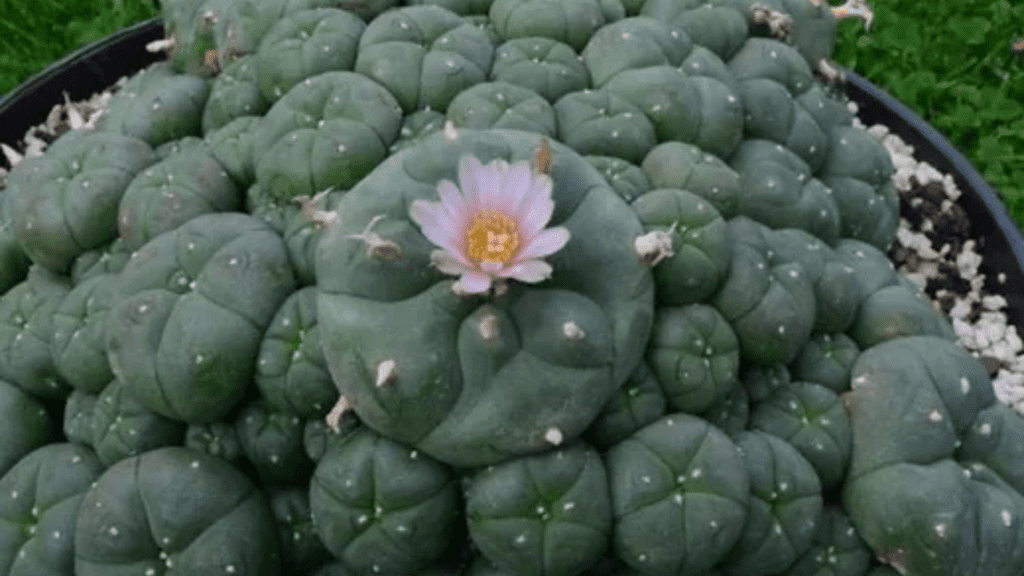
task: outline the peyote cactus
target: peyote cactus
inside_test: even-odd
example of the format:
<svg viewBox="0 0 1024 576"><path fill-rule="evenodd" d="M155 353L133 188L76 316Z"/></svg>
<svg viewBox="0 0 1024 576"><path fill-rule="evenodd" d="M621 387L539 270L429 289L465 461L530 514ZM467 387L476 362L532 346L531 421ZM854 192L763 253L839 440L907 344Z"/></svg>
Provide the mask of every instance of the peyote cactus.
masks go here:
<svg viewBox="0 0 1024 576"><path fill-rule="evenodd" d="M53 332L50 349L56 372L74 389L97 395L114 379L107 356L106 339L106 318L113 304L113 289L114 274L101 274L77 282L53 314Z"/></svg>
<svg viewBox="0 0 1024 576"><path fill-rule="evenodd" d="M418 447L440 460L459 466L476 466L542 450L581 434L639 361L650 326L653 289L650 273L634 252L633 239L643 234L639 220L585 159L560 144L551 144L550 174L529 175L539 136L525 132L460 130L454 137L439 133L384 163L343 197L336 210L345 216L322 237L317 255L319 329L332 377L359 415L372 429ZM404 206L436 198L435 183L448 178L434 213L422 208L418 219L433 242L451 246L436 218L462 204L449 158L463 156L458 180L467 195L488 194L505 171L519 175L520 188L506 191L523 197L519 219L525 236L525 250L542 255L542 242L561 242L549 265L535 260L512 264L505 275L537 282L552 268L558 271L543 288L508 282L500 275L494 284L479 271L466 271L454 285L430 264L452 273L465 254L430 254L430 244L405 213ZM493 228L482 228L481 244L471 250L506 249L495 244ZM489 301L465 295L490 289L502 294ZM565 226L540 231L548 219ZM466 154L485 155L486 167ZM476 199L499 206L505 199ZM484 219L472 226L499 226ZM600 279L614 272L614 284ZM468 226L470 214L458 220ZM530 388L514 384L529 381Z"/></svg>
<svg viewBox="0 0 1024 576"><path fill-rule="evenodd" d="M324 8L291 13L274 24L262 38L253 63L256 81L266 101L273 103L296 84L308 77L332 70L352 70L355 64L357 44L367 25L359 17L346 10Z"/></svg>
<svg viewBox="0 0 1024 576"><path fill-rule="evenodd" d="M65 134L53 144L45 156L23 162L12 174L4 199L6 223L31 261L56 273L67 273L75 258L86 252L105 245L117 237L117 210L123 194L138 172L154 162L154 153L147 143L134 137L108 133L84 131Z"/></svg>
<svg viewBox="0 0 1024 576"><path fill-rule="evenodd" d="M886 254L899 223L891 162L883 145L856 124L830 56L837 17L870 15L858 0L833 8L818 0L164 0L168 58L129 79L98 128L72 131L11 171L0 210L0 417L0 571L4 574L221 574L577 576L1019 575L1024 569L1022 420L999 404L982 366L954 345L950 325L894 270Z"/></svg>
<svg viewBox="0 0 1024 576"><path fill-rule="evenodd" d="M295 573L310 574L315 569L329 562L333 558L323 544L316 532L311 513L308 488L287 488L273 491L269 494L271 508L277 524L281 556L282 573Z"/></svg>
<svg viewBox="0 0 1024 576"><path fill-rule="evenodd" d="M319 461L310 484L310 502L315 528L327 549L355 571L390 574L415 573L425 568L442 556L457 524L459 495L451 470L443 464L402 444L384 438L364 427L355 429L330 447Z"/></svg>
<svg viewBox="0 0 1024 576"><path fill-rule="evenodd" d="M321 345L317 320L315 287L309 286L296 291L284 301L267 328L261 343L254 378L262 396L276 410L309 418L321 418L326 415L336 399L336 390L327 369L327 362Z"/></svg>
<svg viewBox="0 0 1024 576"><path fill-rule="evenodd" d="M470 537L483 556L500 569L515 574L574 576L581 573L604 555L612 528L612 507L607 475L600 454L584 443L576 443L552 452L516 459L489 467L465 480L466 516Z"/></svg>
<svg viewBox="0 0 1024 576"><path fill-rule="evenodd" d="M1024 511L1024 493L1019 456L1024 427L1020 417L996 400L983 367L949 340L929 336L893 339L864 351L852 368L852 391L844 399L850 411L854 442L849 471L843 489L843 504L861 535L875 553L902 573L926 575L980 573L999 575L1019 574L1024 568L1024 533L1020 520ZM956 518L972 517L971 523L956 522Z"/></svg>
<svg viewBox="0 0 1024 576"><path fill-rule="evenodd" d="M312 463L304 451L303 444L305 427L302 420L294 414L276 411L265 402L257 400L241 410L236 421L236 432L245 457L254 465L263 484L268 486L287 487L305 483L314 469Z"/></svg>
<svg viewBox="0 0 1024 576"><path fill-rule="evenodd" d="M5 441L0 448L0 475L4 474L24 456L35 449L51 442L57 436L51 418L42 404L34 398L13 385L0 380L0 424Z"/></svg>
<svg viewBox="0 0 1024 576"><path fill-rule="evenodd" d="M75 573L82 576L132 574L149 570L174 571L197 575L233 573L243 570L248 574L265 575L278 574L280 561L275 523L265 495L244 475L226 463L206 454L180 447L163 447L119 462L110 467L83 493L74 539Z"/></svg>
<svg viewBox="0 0 1024 576"><path fill-rule="evenodd" d="M99 395L78 390L73 390L68 396L63 407L62 431L64 438L73 443L92 447L94 439L94 430L93 423L95 406Z"/></svg>
<svg viewBox="0 0 1024 576"><path fill-rule="evenodd" d="M204 142L196 140L193 148L189 148L169 154L166 158L150 166L133 179L121 198L117 219L119 235L128 249L135 250L163 232L170 231L201 214L236 211L242 206L242 194L228 173L208 150Z"/></svg>
<svg viewBox="0 0 1024 576"><path fill-rule="evenodd" d="M306 80L276 102L253 132L252 154L257 182L266 187L266 193L273 198L288 200L304 195L311 197L323 190L332 187L350 188L387 156L387 149L397 137L402 113L395 98L381 85L366 77L352 72L341 71L325 73Z"/></svg>
<svg viewBox="0 0 1024 576"><path fill-rule="evenodd" d="M107 467L119 461L163 446L180 445L185 435L186 425L155 413L140 402L130 388L115 379L98 395L92 410L92 446L101 462Z"/></svg>
<svg viewBox="0 0 1024 576"><path fill-rule="evenodd" d="M699 575L726 558L741 536L749 511L751 480L737 447L724 433L700 418L683 413L668 415L645 427L610 449L606 457L614 516L614 549L617 556L636 571L646 574Z"/></svg>
<svg viewBox="0 0 1024 576"><path fill-rule="evenodd" d="M35 264L24 280L6 292L0 300L0 377L34 396L47 399L64 399L70 391L69 385L60 377L50 350L55 312L70 291L69 279L55 274Z"/></svg>
<svg viewBox="0 0 1024 576"><path fill-rule="evenodd" d="M104 130L141 139L151 146L156 146L198 133L201 126L203 111L209 96L210 85L206 80L187 74L176 74L170 65L157 63L137 74L126 85L111 101L110 106L102 121Z"/></svg>
<svg viewBox="0 0 1024 576"><path fill-rule="evenodd" d="M107 316L106 346L113 374L128 385L148 408L170 418L191 423L211 422L223 417L241 400L252 376L261 337L281 302L295 289L295 281L281 238L259 220L241 213L203 214L155 238L138 250L119 275L114 305Z"/></svg>
<svg viewBox="0 0 1024 576"><path fill-rule="evenodd" d="M0 571L9 574L68 574L74 571L76 560L76 524L85 494L103 470L103 466L89 448L69 443L53 443L38 448L20 460L0 478L0 492L5 496L0 502Z"/></svg>

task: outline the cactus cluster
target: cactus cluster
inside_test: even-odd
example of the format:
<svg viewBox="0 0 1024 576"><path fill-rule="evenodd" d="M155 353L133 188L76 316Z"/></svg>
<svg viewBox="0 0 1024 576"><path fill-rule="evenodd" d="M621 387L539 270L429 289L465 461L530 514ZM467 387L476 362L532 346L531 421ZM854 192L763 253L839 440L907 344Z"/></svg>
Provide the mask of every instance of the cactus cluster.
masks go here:
<svg viewBox="0 0 1024 576"><path fill-rule="evenodd" d="M837 17L871 15L858 0L834 8L818 0L163 0L166 39L152 46L169 57L130 78L97 128L71 131L11 171L0 211L0 574L216 574L586 576L1020 575L1024 570L1024 421L997 402L983 367L955 344L951 328L885 256L899 223L890 159L883 147L853 122L831 54Z"/></svg>

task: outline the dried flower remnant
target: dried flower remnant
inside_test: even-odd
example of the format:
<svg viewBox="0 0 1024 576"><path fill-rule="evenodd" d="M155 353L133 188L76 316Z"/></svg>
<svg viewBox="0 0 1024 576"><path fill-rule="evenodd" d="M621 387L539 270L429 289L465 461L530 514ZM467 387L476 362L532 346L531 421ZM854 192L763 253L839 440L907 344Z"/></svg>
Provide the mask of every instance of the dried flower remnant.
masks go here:
<svg viewBox="0 0 1024 576"><path fill-rule="evenodd" d="M336 433L340 431L340 424L341 420L347 412L351 411L352 407L350 402L346 396L340 395L338 399L325 418L325 422L330 429Z"/></svg>
<svg viewBox="0 0 1024 576"><path fill-rule="evenodd" d="M320 209L321 204L324 199L331 190L330 188L322 191L311 197L307 195L300 195L293 199L300 204L302 213L307 220L312 223L318 229L322 229L335 221L338 215L336 211L325 211Z"/></svg>
<svg viewBox="0 0 1024 576"><path fill-rule="evenodd" d="M647 266L652 267L656 265L666 258L674 256L673 243L673 237L678 221L675 221L667 231L655 230L643 235L637 237L634 242L634 249L641 262Z"/></svg>
<svg viewBox="0 0 1024 576"><path fill-rule="evenodd" d="M847 0L840 6L831 7L835 21L840 19L858 17L863 19L865 23L865 30L869 30L874 17L873 12L865 0Z"/></svg>
<svg viewBox="0 0 1024 576"><path fill-rule="evenodd" d="M168 52L172 51L176 43L174 37L170 38L166 38L152 41L146 44L145 48L149 53Z"/></svg>
<svg viewBox="0 0 1024 576"><path fill-rule="evenodd" d="M787 39L792 33L793 25L793 21L791 16L772 7L762 4L757 3L750 6L750 18L752 23L756 25L766 25L774 37L780 39Z"/></svg>
<svg viewBox="0 0 1024 576"><path fill-rule="evenodd" d="M537 148L534 158L535 168L538 173L550 176L551 172L552 153L549 140L546 138L542 138Z"/></svg>
<svg viewBox="0 0 1024 576"><path fill-rule="evenodd" d="M834 20L839 20L849 18L860 18L864 20L865 30L869 30L875 15L865 0L847 0L840 6L830 6ZM822 58L815 65L815 70L819 73L831 84L840 84L845 82L845 76L837 66L826 58ZM817 5L828 5L825 0L810 0Z"/></svg>
<svg viewBox="0 0 1024 576"><path fill-rule="evenodd" d="M220 72L220 65L218 57L218 51L213 49L206 51L204 55L204 69L208 70L212 74L216 74Z"/></svg>
<svg viewBox="0 0 1024 576"><path fill-rule="evenodd" d="M499 293L506 278L531 283L543 281L551 275L552 267L541 259L559 250L568 242L570 234L564 227L544 229L553 214L554 203L551 197L553 182L548 174L531 169L529 161L512 163L496 160L484 165L475 157L465 156L460 160L459 187L446 179L437 186L441 202L417 200L412 203L409 214L430 241L441 248L430 253L432 264L444 273L460 276L451 289L458 294L477 294L487 292L493 286Z"/></svg>
<svg viewBox="0 0 1024 576"><path fill-rule="evenodd" d="M366 254L368 258L388 260L395 260L402 257L402 251L400 246L394 241L382 238L378 233L372 231L373 226L380 220L384 218L385 214L380 214L372 218L361 234L349 234L347 238L362 240L366 243Z"/></svg>

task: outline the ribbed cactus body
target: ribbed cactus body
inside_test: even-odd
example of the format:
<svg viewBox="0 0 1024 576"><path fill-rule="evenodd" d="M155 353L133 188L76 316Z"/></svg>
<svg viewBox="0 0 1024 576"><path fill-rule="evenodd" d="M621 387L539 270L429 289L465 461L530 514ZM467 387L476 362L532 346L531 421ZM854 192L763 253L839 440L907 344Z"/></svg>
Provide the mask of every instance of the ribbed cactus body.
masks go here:
<svg viewBox="0 0 1024 576"><path fill-rule="evenodd" d="M447 115L456 128L521 130L535 132L551 137L556 136L556 118L554 109L549 102L532 90L504 82L491 82L478 84L463 91L451 101L448 107Z"/></svg>
<svg viewBox="0 0 1024 576"><path fill-rule="evenodd" d="M792 376L797 380L814 382L825 386L840 394L849 389L850 369L861 351L854 340L844 333L837 334L812 334L799 356L790 365Z"/></svg>
<svg viewBox="0 0 1024 576"><path fill-rule="evenodd" d="M927 335L894 339L865 351L853 367L852 390L846 401L850 410L854 443L850 470L843 489L843 504L862 537L879 556L899 570L916 574L965 574L980 571L990 574L1016 574L1024 564L1019 545L1023 537L1019 520L1024 511L1020 473L1006 464L1015 458L1017 440L1024 432L1020 419L997 401L983 367L954 343ZM971 523L953 522L953 518L972 517Z"/></svg>
<svg viewBox="0 0 1024 576"><path fill-rule="evenodd" d="M114 306L107 317L107 348L114 375L128 384L146 406L167 417L192 423L212 422L226 415L243 396L255 369L255 360L263 332L282 301L295 289L295 280L282 240L265 224L248 215L233 213L203 215L172 231L159 235L140 249L118 277Z"/></svg>
<svg viewBox="0 0 1024 576"><path fill-rule="evenodd" d="M0 381L0 410L2 431L6 440L0 449L0 475L6 474L14 465L26 455L38 448L51 442L55 436L53 423L48 413L39 401L10 383Z"/></svg>
<svg viewBox="0 0 1024 576"><path fill-rule="evenodd" d="M265 485L279 487L298 486L307 482L314 468L313 464L303 449L304 432L305 428L302 420L296 414L275 409L266 402L257 401L249 404L240 411L235 422L236 431L240 445L245 456L254 466L257 474Z"/></svg>
<svg viewBox="0 0 1024 576"><path fill-rule="evenodd" d="M851 447L851 435L849 418L839 397L834 391L813 382L792 382L756 405L751 412L751 428L771 434L785 440L799 451L815 470L824 490L835 488L843 479L848 465Z"/></svg>
<svg viewBox="0 0 1024 576"><path fill-rule="evenodd" d="M0 379L0 475L25 467L52 475L0 480L0 573L32 573L44 547L53 572L109 575L154 573L479 576L864 576L873 561L907 574L1017 576L1024 571L1022 424L999 402L982 366L953 345L953 330L886 256L900 222L891 159L879 139L858 125L829 59L835 39L834 7L814 0L164 0L167 60L139 72L118 90L97 129L72 130L11 170L0 211ZM28 486L79 479L59 515ZM38 446L60 439L56 471ZM75 499L87 502L71 523Z"/></svg>
<svg viewBox="0 0 1024 576"><path fill-rule="evenodd" d="M591 84L588 69L580 59L578 53L569 45L549 37L536 36L513 38L496 48L490 74L490 80L505 82L532 89L552 103L568 93L587 89Z"/></svg>
<svg viewBox="0 0 1024 576"><path fill-rule="evenodd" d="M181 444L185 434L186 425L160 415L146 407L127 386L114 379L99 393L92 411L92 446L103 465L108 467L121 460L161 447Z"/></svg>
<svg viewBox="0 0 1024 576"><path fill-rule="evenodd" d="M721 431L699 418L685 414L670 414L643 428L611 449L606 457L615 519L614 548L617 557L634 570L644 574L699 575L726 558L739 539L750 512L751 478L735 444Z"/></svg>
<svg viewBox="0 0 1024 576"><path fill-rule="evenodd" d="M222 165L202 145L196 149L174 153L144 170L133 179L126 189L119 204L117 224L119 235L131 251L137 249L159 234L172 230L202 214L236 211L242 207L243 195Z"/></svg>
<svg viewBox="0 0 1024 576"><path fill-rule="evenodd" d="M725 318L712 307L702 304L694 304L678 308L662 307L656 315L651 341L648 346L647 359L672 411L699 413L710 408L723 399L738 382L740 358L739 341Z"/></svg>
<svg viewBox="0 0 1024 576"><path fill-rule="evenodd" d="M611 156L634 162L640 162L645 151L653 146L657 140L654 126L638 106L615 94L605 91L584 91L568 93L555 103L559 139L581 154Z"/></svg>
<svg viewBox="0 0 1024 576"><path fill-rule="evenodd" d="M141 139L153 147L188 136L199 136L202 132L202 118L210 92L210 82L204 79L190 74L177 74L167 62L157 62L133 76L120 92L112 98L106 114L101 121L103 130Z"/></svg>
<svg viewBox="0 0 1024 576"><path fill-rule="evenodd" d="M436 181L456 178L448 159L472 152L488 161L495 156L512 161L532 158L539 139L537 134L460 130L453 140L440 133L392 158L344 196L336 209L347 216L321 239L317 256L319 326L331 373L339 388L370 427L418 447L447 462L476 465L546 449L553 429L566 441L582 433L639 361L652 318L653 282L633 250L633 240L643 232L640 220L586 160L561 145L551 143L555 206L551 223L565 225L575 238L592 239L578 244L571 243L550 258L556 274L545 288L511 284L509 294L492 303L454 296L450 282L429 264L430 245L408 219L402 206L413 198L436 199ZM379 214L385 215L374 223L371 231L401 247L399 258L375 257L365 239L369 222ZM621 280L611 285L599 279L612 272ZM433 399L427 406L420 400L425 393Z"/></svg>
<svg viewBox="0 0 1024 576"><path fill-rule="evenodd" d="M444 110L455 96L463 90L483 81L488 77L494 48L486 33L455 13L435 5L407 7L388 12L371 22L360 39L355 70L385 86L397 99L405 113L427 107L437 110Z"/></svg>
<svg viewBox="0 0 1024 576"><path fill-rule="evenodd" d="M118 205L129 184L138 173L155 161L154 152L147 143L135 137L96 131L85 130L66 134L53 143L48 154L23 162L12 172L4 200L6 216L10 219L13 236L31 261L59 274L68 272L75 258L87 251L101 247L117 237L117 213Z"/></svg>
<svg viewBox="0 0 1024 576"><path fill-rule="evenodd" d="M783 571L810 548L819 525L823 507L820 482L813 467L793 446L778 437L758 431L743 431L733 436L749 475L750 491L747 519L736 545L721 567L725 574L751 576L776 574Z"/></svg>
<svg viewBox="0 0 1024 576"><path fill-rule="evenodd" d="M278 411L313 419L325 416L335 401L336 391L327 369L326 359L320 343L320 333L317 323L316 290L310 285L293 293L282 303L263 336L256 365L255 383L268 403Z"/></svg>
<svg viewBox="0 0 1024 576"><path fill-rule="evenodd" d="M701 196L713 205L723 217L729 219L737 214L737 204L741 191L741 176L721 159L702 150L697 146L680 142L665 142L651 149L643 159L642 168L650 180L652 186L682 189Z"/></svg>
<svg viewBox="0 0 1024 576"><path fill-rule="evenodd" d="M659 230L671 235L674 254L662 261L654 270L659 305L676 306L705 301L714 294L725 278L731 263L732 240L727 223L713 206L698 195L680 189L662 188L649 191L633 201L630 206L640 215L647 231Z"/></svg>
<svg viewBox="0 0 1024 576"><path fill-rule="evenodd" d="M274 520L265 495L243 474L225 462L200 452L180 447L164 447L121 461L107 469L83 494L74 541L74 573L88 575L117 574L129 557L135 565L166 567L168 561L174 568L197 574L224 571L227 566L244 567L253 574L276 574L281 568Z"/></svg>
<svg viewBox="0 0 1024 576"><path fill-rule="evenodd" d="M255 55L254 65L258 73L258 85L264 98L269 102L274 102L296 84L307 78L327 71L350 70L354 68L359 41L366 27L366 23L352 12L331 8L323 8L293 12L274 24L265 34Z"/></svg>
<svg viewBox="0 0 1024 576"><path fill-rule="evenodd" d="M390 573L414 573L429 566L443 554L457 522L459 494L448 467L409 447L382 437L365 428L353 431L326 452L318 463L310 485L310 504L317 533L327 549L354 571Z"/></svg>
<svg viewBox="0 0 1024 576"><path fill-rule="evenodd" d="M607 402L599 415L586 431L584 437L589 444L601 450L606 450L645 426L664 416L668 410L665 394L646 360L640 362L627 380Z"/></svg>
<svg viewBox="0 0 1024 576"><path fill-rule="evenodd" d="M577 51L581 51L594 33L604 25L621 19L625 16L625 9L620 0L559 0L552 2L536 0L496 0L491 4L489 15L497 33L507 39L541 36L560 41Z"/></svg>
<svg viewBox="0 0 1024 576"><path fill-rule="evenodd" d="M485 557L501 569L517 575L579 575L599 561L607 547L612 531L612 507L606 470L600 454L588 445L578 443L545 454L520 458L490 467L468 478L465 484L466 514L470 537Z"/></svg>
<svg viewBox="0 0 1024 576"><path fill-rule="evenodd" d="M396 100L385 87L366 77L352 72L340 71L320 74L296 86L272 106L253 134L252 150L257 184L263 187L268 197L290 201L300 195L312 196L330 187L350 188L387 156L388 148L398 135L401 119L401 111Z"/></svg>
<svg viewBox="0 0 1024 576"><path fill-rule="evenodd" d="M258 62L255 55L248 55L232 61L210 84L210 93L203 109L201 123L203 133L207 135L240 117L265 114L272 101L263 96L259 82L259 71Z"/></svg>

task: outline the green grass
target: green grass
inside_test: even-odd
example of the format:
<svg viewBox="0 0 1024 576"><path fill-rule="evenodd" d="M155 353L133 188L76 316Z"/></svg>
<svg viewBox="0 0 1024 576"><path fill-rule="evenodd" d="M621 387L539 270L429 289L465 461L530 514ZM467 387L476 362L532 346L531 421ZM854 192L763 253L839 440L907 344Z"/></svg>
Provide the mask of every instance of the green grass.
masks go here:
<svg viewBox="0 0 1024 576"><path fill-rule="evenodd" d="M0 0L0 95L4 94L32 75L76 48L105 36L138 21L150 18L156 15L152 0Z"/></svg>
<svg viewBox="0 0 1024 576"><path fill-rule="evenodd" d="M1024 56L1013 53L1012 44L1024 37L1024 4L1017 0L946 0L923 2L919 0L872 0L875 18L868 33L859 22L841 21L835 59L886 89L946 135L975 165L1002 197L1018 224L1024 223Z"/></svg>
<svg viewBox="0 0 1024 576"><path fill-rule="evenodd" d="M1003 197L1017 223L1024 223L1024 56L1012 53L1011 43L1024 37L1024 2L1003 0L871 0L876 18L868 33L859 21L841 21L835 59L891 92L933 124L967 155ZM132 23L154 16L152 0L0 0L0 95L8 91L29 76L79 46Z"/></svg>

